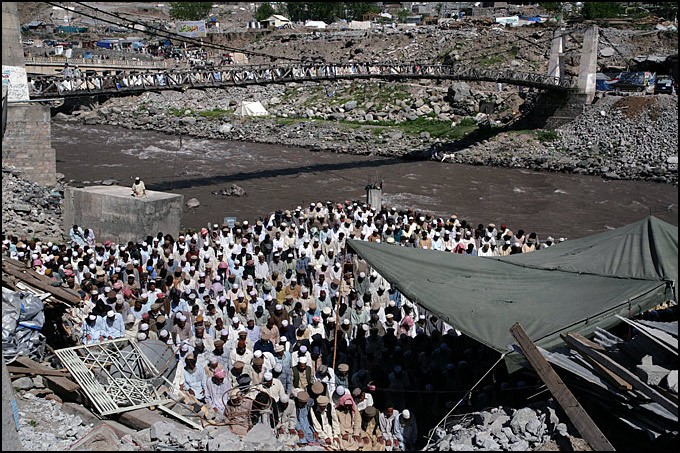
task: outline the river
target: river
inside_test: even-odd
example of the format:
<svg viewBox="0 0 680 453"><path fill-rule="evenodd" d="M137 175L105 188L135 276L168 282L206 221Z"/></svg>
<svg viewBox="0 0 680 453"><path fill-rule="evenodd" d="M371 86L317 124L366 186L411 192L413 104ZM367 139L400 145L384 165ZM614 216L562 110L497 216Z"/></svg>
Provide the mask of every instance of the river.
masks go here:
<svg viewBox="0 0 680 453"><path fill-rule="evenodd" d="M171 191L200 201L200 207L184 210L182 226L196 228L211 223L221 223L226 216L253 221L279 210L292 209L322 200L366 200L365 185L383 179L383 202L389 206L407 207L441 216L456 215L473 223L506 223L510 229L537 233L542 240L548 236L574 238L583 237L626 225L649 215L651 209L656 217L678 226L678 190L672 185L638 181L605 181L598 177L524 170L438 163L434 161L414 161L381 157L315 152L300 148L233 141L183 138L181 145L179 137L151 131L141 131L101 125L93 126L52 122L52 142L57 156L57 171L64 174L66 180L89 181L116 179L123 185L131 185L135 176L140 176L149 190ZM210 193L230 186L236 183L248 192L246 197L228 197Z"/></svg>

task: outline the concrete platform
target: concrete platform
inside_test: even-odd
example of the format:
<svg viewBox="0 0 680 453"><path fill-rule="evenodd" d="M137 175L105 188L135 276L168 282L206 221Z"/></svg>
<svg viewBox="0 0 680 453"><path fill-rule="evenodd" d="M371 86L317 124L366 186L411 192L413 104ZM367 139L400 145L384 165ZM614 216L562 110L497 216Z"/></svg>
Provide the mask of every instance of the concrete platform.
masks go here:
<svg viewBox="0 0 680 453"><path fill-rule="evenodd" d="M147 196L138 198L132 197L131 187L113 186L93 186L84 188L66 187L64 195L64 229L69 232L75 223L82 228L90 228L94 231L97 242L109 241L120 243L143 240L149 235L154 236L158 233L178 235L181 221L184 199L183 195L147 190Z"/></svg>

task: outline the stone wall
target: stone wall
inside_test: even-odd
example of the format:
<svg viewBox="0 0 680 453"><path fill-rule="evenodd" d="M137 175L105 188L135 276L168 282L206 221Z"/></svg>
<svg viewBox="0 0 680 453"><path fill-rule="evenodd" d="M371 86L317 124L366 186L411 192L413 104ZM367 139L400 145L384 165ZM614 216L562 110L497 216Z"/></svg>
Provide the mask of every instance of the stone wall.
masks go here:
<svg viewBox="0 0 680 453"><path fill-rule="evenodd" d="M97 242L109 240L118 243L142 240L149 235L154 236L160 232L178 237L181 220L184 197L181 195L147 190L147 196L139 198L131 197L131 187L111 186L93 186L84 188L66 187L64 197L64 230L69 231L75 223L82 228L90 228L94 231Z"/></svg>
<svg viewBox="0 0 680 453"><path fill-rule="evenodd" d="M13 165L22 172L24 178L41 185L54 185L56 181L56 156L55 151L51 146L50 110L48 106L33 104L8 105L6 132L2 141L2 159L4 164Z"/></svg>

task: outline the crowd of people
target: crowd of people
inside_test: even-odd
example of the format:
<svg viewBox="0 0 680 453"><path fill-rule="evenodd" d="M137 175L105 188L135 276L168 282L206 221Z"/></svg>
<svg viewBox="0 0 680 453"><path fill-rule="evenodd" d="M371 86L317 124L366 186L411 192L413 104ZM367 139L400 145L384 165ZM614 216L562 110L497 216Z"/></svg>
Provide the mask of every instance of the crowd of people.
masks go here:
<svg viewBox="0 0 680 453"><path fill-rule="evenodd" d="M465 336L409 300L345 245L347 238L482 257L526 253L555 244L551 237L542 243L535 233L513 232L505 225L474 225L453 215L448 220L417 212L346 201L342 203L312 203L308 208L274 213L254 223L245 221L181 232L177 238L159 233L135 244L97 243L92 230L73 225L68 234L68 242L59 245L3 234L3 253L53 280L53 285L70 288L81 294L81 305L72 309L70 334L80 345L131 337L139 342L158 340L173 346L178 363L174 390L210 408L210 417L238 434L245 434L265 412L282 441L290 445L319 444L345 450L410 450L423 446L423 435L493 364L500 354ZM532 383L510 378L501 366L496 368L458 410L467 411L509 402ZM136 179L137 196L143 195Z"/></svg>

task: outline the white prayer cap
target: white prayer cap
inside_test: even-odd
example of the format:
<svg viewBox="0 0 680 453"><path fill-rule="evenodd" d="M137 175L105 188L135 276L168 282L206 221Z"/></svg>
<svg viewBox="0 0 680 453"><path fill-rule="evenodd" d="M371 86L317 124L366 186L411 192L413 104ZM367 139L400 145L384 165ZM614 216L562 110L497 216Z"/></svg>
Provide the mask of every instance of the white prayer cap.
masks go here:
<svg viewBox="0 0 680 453"><path fill-rule="evenodd" d="M213 364L217 364L218 362L217 358L215 357L211 357L209 360L210 363Z"/></svg>
<svg viewBox="0 0 680 453"><path fill-rule="evenodd" d="M279 401L283 404L288 404L290 400L287 394L283 394L282 396L281 394Z"/></svg>
<svg viewBox="0 0 680 453"><path fill-rule="evenodd" d="M366 277L366 274L362 271L361 273L360 271L359 277L364 278Z"/></svg>
<svg viewBox="0 0 680 453"><path fill-rule="evenodd" d="M282 305L280 304L276 304L275 308L276 310L280 310L282 309Z"/></svg>
<svg viewBox="0 0 680 453"><path fill-rule="evenodd" d="M137 334L137 340L142 341L146 339L147 337L147 335L145 333L141 332Z"/></svg>
<svg viewBox="0 0 680 453"><path fill-rule="evenodd" d="M190 271L195 271L195 266L190 266Z"/></svg>
<svg viewBox="0 0 680 453"><path fill-rule="evenodd" d="M226 297L224 296L220 296L219 300L220 302L224 302L226 301Z"/></svg>
<svg viewBox="0 0 680 453"><path fill-rule="evenodd" d="M165 329L164 329L160 331L159 335L160 337L164 337L169 335L169 332Z"/></svg>
<svg viewBox="0 0 680 453"><path fill-rule="evenodd" d="M183 322L187 320L186 316L180 314L178 317L179 321L182 321Z"/></svg>
<svg viewBox="0 0 680 453"><path fill-rule="evenodd" d="M282 368L283 370L281 363L276 363L273 369L274 371L278 373L282 372Z"/></svg>
<svg viewBox="0 0 680 453"><path fill-rule="evenodd" d="M234 323L238 323L239 321L239 320L238 316L234 316L232 319L233 324Z"/></svg>
<svg viewBox="0 0 680 453"><path fill-rule="evenodd" d="M257 292L255 291L250 291L249 294L251 296L257 295Z"/></svg>
<svg viewBox="0 0 680 453"><path fill-rule="evenodd" d="M232 283L232 288L234 289L238 289L239 285L238 287L238 284L234 283L233 285Z"/></svg>
<svg viewBox="0 0 680 453"><path fill-rule="evenodd" d="M299 359L299 363L303 363L306 364L307 362L307 357L304 356Z"/></svg>
<svg viewBox="0 0 680 453"><path fill-rule="evenodd" d="M424 314L420 314L419 317L420 320L424 320L425 319L425 315Z"/></svg>
<svg viewBox="0 0 680 453"><path fill-rule="evenodd" d="M90 269L92 270L96 269L96 267L95 263L91 263L89 266Z"/></svg>
<svg viewBox="0 0 680 453"><path fill-rule="evenodd" d="M189 298L192 300L196 299L196 294L192 294L194 293L190 294Z"/></svg>
<svg viewBox="0 0 680 453"><path fill-rule="evenodd" d="M220 333L222 337L223 336L227 336L229 335L229 331L226 329L222 329Z"/></svg>
<svg viewBox="0 0 680 453"><path fill-rule="evenodd" d="M342 396L346 393L346 389L342 385L338 385L336 388L336 391L337 395Z"/></svg>
<svg viewBox="0 0 680 453"><path fill-rule="evenodd" d="M303 354L307 352L307 347L304 345L302 345L299 349L299 351Z"/></svg>
<svg viewBox="0 0 680 453"><path fill-rule="evenodd" d="M281 336L279 339L279 343L283 343L287 342L287 337L285 336Z"/></svg>
<svg viewBox="0 0 680 453"><path fill-rule="evenodd" d="M240 298L244 297L244 293L241 291L240 291L237 293L237 297Z"/></svg>
<svg viewBox="0 0 680 453"><path fill-rule="evenodd" d="M146 323L142 323L140 327L140 328L142 331L147 330L149 329L149 325Z"/></svg>
<svg viewBox="0 0 680 453"><path fill-rule="evenodd" d="M281 321L281 325L284 327L287 327L289 323L288 324L288 320L285 319Z"/></svg>
<svg viewBox="0 0 680 453"><path fill-rule="evenodd" d="M216 276L214 280L216 281L220 281L221 279L222 278L218 275L219 276Z"/></svg>
<svg viewBox="0 0 680 453"><path fill-rule="evenodd" d="M264 380L267 381L271 381L273 378L273 376L271 372L265 372L263 376Z"/></svg>
<svg viewBox="0 0 680 453"><path fill-rule="evenodd" d="M115 316L115 312L113 310L109 310L107 313L108 318L109 317L113 317Z"/></svg>
<svg viewBox="0 0 680 453"><path fill-rule="evenodd" d="M205 272L200 272L199 275L199 277L204 277L206 276Z"/></svg>
<svg viewBox="0 0 680 453"><path fill-rule="evenodd" d="M90 316L89 314L89 319L92 320L96 320L96 316L92 314Z"/></svg>
<svg viewBox="0 0 680 453"><path fill-rule="evenodd" d="M348 325L350 324L350 320L348 319L344 319L343 322L344 325Z"/></svg>
<svg viewBox="0 0 680 453"><path fill-rule="evenodd" d="M256 350L255 352L254 350L253 356L256 358L258 358L262 356L262 351L260 350Z"/></svg>
<svg viewBox="0 0 680 453"><path fill-rule="evenodd" d="M186 344L183 344L181 348L182 351L187 352L189 348L190 347Z"/></svg>
<svg viewBox="0 0 680 453"><path fill-rule="evenodd" d="M191 289L190 288L186 288L185 290L185 294L187 294L187 295L191 293Z"/></svg>
<svg viewBox="0 0 680 453"><path fill-rule="evenodd" d="M272 294L268 294L265 296L265 300L268 301L269 301L273 300L273 299L271 295Z"/></svg>
<svg viewBox="0 0 680 453"><path fill-rule="evenodd" d="M402 417L407 420L411 418L410 410L406 409L402 412Z"/></svg>

